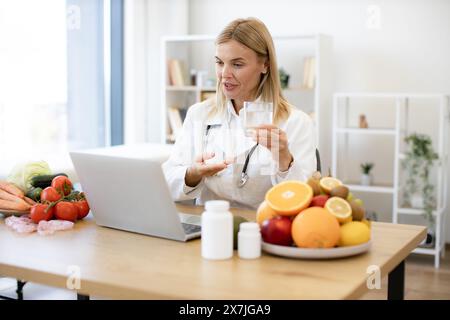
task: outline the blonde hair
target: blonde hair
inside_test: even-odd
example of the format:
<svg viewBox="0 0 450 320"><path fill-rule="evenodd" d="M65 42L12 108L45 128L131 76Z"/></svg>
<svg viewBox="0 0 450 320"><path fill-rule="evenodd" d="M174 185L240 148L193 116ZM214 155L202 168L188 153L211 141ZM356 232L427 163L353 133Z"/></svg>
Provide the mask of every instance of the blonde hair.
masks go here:
<svg viewBox="0 0 450 320"><path fill-rule="evenodd" d="M249 18L245 19L237 19L228 24L216 38L216 45L222 44L231 40L234 40L253 50L258 56L265 59L268 64L268 69L266 73L261 75L261 79L256 93L256 97L261 96L262 101L273 102L274 109L273 118L273 123L277 124L289 117L291 107L282 94L273 40L267 28L262 21L255 18ZM226 98L222 89L221 82L217 80L216 97L216 105L211 112L216 113L223 113L226 109Z"/></svg>

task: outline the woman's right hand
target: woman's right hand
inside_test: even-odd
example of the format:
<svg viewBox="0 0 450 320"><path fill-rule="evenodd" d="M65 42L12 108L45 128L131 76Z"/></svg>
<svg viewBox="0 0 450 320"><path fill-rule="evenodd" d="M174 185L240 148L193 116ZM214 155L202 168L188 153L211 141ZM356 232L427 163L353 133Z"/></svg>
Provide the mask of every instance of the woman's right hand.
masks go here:
<svg viewBox="0 0 450 320"><path fill-rule="evenodd" d="M206 164L205 161L214 157L214 153L197 156L193 165L187 169L185 176L185 184L190 187L194 187L198 185L204 177L209 177L214 175L227 167L228 164L225 160L221 163L210 164Z"/></svg>

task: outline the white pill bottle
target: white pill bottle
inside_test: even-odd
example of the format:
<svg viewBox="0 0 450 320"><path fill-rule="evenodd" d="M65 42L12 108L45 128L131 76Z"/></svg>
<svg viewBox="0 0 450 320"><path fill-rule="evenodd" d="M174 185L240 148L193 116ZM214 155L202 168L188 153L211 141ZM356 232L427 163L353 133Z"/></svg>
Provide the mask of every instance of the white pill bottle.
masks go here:
<svg viewBox="0 0 450 320"><path fill-rule="evenodd" d="M240 230L238 234L238 254L240 258L245 259L255 259L261 257L261 235L260 231L259 224L255 222L244 222L240 224Z"/></svg>
<svg viewBox="0 0 450 320"><path fill-rule="evenodd" d="M202 227L201 232L201 253L203 258L211 260L222 260L231 258L233 255L233 217L229 209L229 201L213 200L205 202L205 207L206 211L202 214L201 223Z"/></svg>

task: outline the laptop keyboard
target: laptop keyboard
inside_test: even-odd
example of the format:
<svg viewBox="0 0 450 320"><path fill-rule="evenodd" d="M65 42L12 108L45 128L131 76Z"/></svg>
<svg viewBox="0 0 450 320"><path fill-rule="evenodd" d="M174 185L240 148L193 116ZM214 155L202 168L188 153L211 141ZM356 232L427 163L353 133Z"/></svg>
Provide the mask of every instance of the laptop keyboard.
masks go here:
<svg viewBox="0 0 450 320"><path fill-rule="evenodd" d="M182 223L182 226L186 234L190 234L195 233L201 231L201 226L192 224L184 223Z"/></svg>

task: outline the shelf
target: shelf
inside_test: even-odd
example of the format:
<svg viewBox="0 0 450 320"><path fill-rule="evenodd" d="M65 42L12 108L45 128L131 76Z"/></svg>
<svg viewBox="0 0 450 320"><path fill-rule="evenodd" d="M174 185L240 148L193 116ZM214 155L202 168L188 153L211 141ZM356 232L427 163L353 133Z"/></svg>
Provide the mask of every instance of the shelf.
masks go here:
<svg viewBox="0 0 450 320"><path fill-rule="evenodd" d="M435 255L436 253L436 251L434 247L432 248L421 248L419 247L415 249L411 252L414 253L420 254Z"/></svg>
<svg viewBox="0 0 450 320"><path fill-rule="evenodd" d="M382 135L395 135L396 131L393 129L374 129L354 128L338 128L337 127L336 132L341 133L357 134Z"/></svg>
<svg viewBox="0 0 450 320"><path fill-rule="evenodd" d="M292 91L305 92L309 92L313 93L315 89L313 86L313 88L305 87L287 87L289 88L284 88L281 90L286 91Z"/></svg>
<svg viewBox="0 0 450 320"><path fill-rule="evenodd" d="M450 93L423 94L411 93L382 93L384 92L376 93L369 93L347 92L342 92L340 93L336 93L335 96L341 98L350 98L354 97L361 98L438 98L442 98L442 96L449 95Z"/></svg>
<svg viewBox="0 0 450 320"><path fill-rule="evenodd" d="M376 193L385 193L389 194L394 193L394 189L392 186L382 185L375 185L367 186L343 182L351 191L369 192Z"/></svg>
<svg viewBox="0 0 450 320"><path fill-rule="evenodd" d="M424 214L424 210L423 209L407 208L397 208L397 212L401 214L418 215L422 215ZM437 216L435 215L440 214L444 211L441 209L437 210L433 210L433 216Z"/></svg>
<svg viewBox="0 0 450 320"><path fill-rule="evenodd" d="M436 246L436 244L432 245L434 246L429 248L418 247L411 252L413 253L423 254L432 255L436 255L440 254L441 251L445 250L445 240L438 248L434 247Z"/></svg>
<svg viewBox="0 0 450 320"><path fill-rule="evenodd" d="M441 175L445 178L448 174L448 151L446 147L449 128L448 122L444 120L450 106L450 94L439 94L368 92L342 92L333 94L333 123L332 158L332 166L334 175L339 177L340 171L349 175L348 163L339 163L348 156L349 151L350 135L370 135L389 136L393 138L394 148L390 149L390 145L378 151L376 156L372 156L371 162L385 161L386 154L385 149L392 153L393 169L393 183L386 185L362 186L358 180L352 182L350 177L346 184L352 192L383 193L392 195L393 221L399 222L399 217L407 219L406 215L421 217L426 212L422 209L399 207L398 199L403 187L401 183L406 173L401 165L407 156L407 149L403 149L404 137L417 129L414 125L410 125L411 120L409 106L416 106L411 99L436 98L431 106L429 102L416 104L428 108L436 108L437 115L431 128L435 129L438 148L437 152L441 161L433 164L433 174ZM439 256L442 249L442 239L445 239L446 228L442 228L443 218L446 213L447 202L447 183L438 177L438 183L435 191L440 195L438 208L431 212L436 219L436 237L441 242L431 247L419 247L412 252L434 256L434 268L439 268ZM350 109L360 105L367 107L372 106L370 101L381 98L382 105L390 105L396 110L387 121L380 123L381 127L359 128L357 123L348 122L355 116L360 112ZM358 105L353 104L354 98L360 99ZM383 114L377 109L372 112L378 111L381 119ZM391 124L390 118L394 119L396 124ZM339 156L344 150L344 158ZM339 136L340 132L346 135ZM347 138L343 142L342 137ZM365 195L370 197L370 193Z"/></svg>
<svg viewBox="0 0 450 320"><path fill-rule="evenodd" d="M168 91L190 91L194 92L207 91L213 91L217 90L213 87L207 87L189 86L167 86L166 89Z"/></svg>

